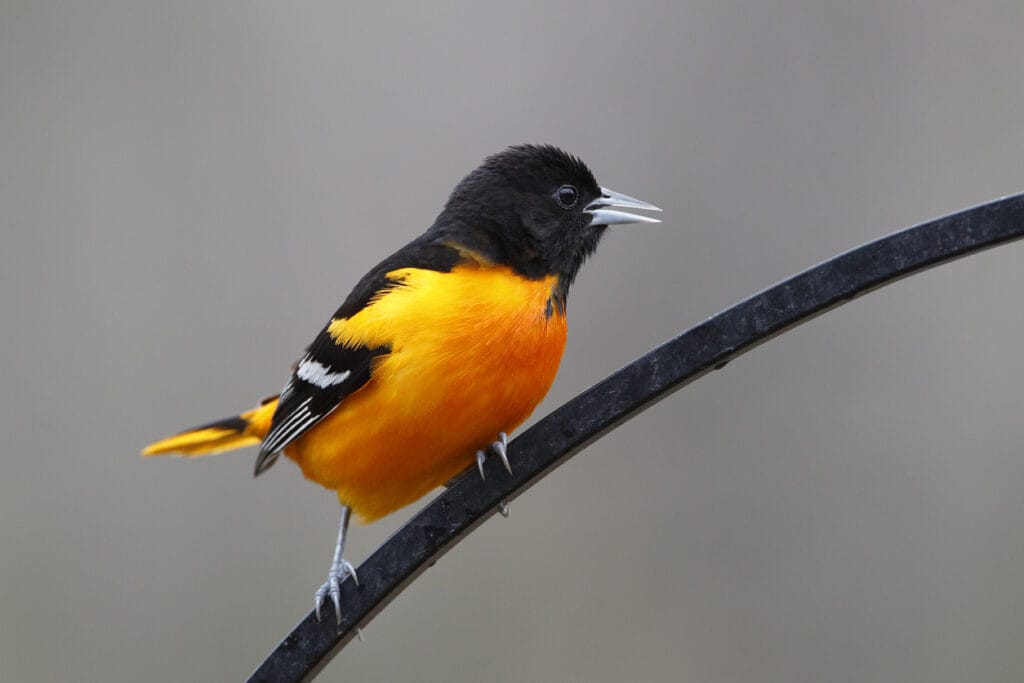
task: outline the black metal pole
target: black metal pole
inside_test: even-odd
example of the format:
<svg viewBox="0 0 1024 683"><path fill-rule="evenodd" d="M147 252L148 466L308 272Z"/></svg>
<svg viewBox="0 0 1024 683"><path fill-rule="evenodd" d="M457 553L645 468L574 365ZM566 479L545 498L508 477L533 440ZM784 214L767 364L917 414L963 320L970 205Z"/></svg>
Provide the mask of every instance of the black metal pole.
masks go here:
<svg viewBox="0 0 1024 683"><path fill-rule="evenodd" d="M1024 197L1021 193L891 234L839 255L743 301L657 347L551 413L508 445L514 474L509 477L493 458L488 461L488 478L481 480L474 467L400 529L358 568L359 588L348 579L342 586L343 621L337 626L332 617L318 623L311 611L254 672L249 681L298 681L314 677L353 636L431 564L497 511L500 502L513 499L593 441L666 396L769 339L853 298L917 272L1024 236Z"/></svg>

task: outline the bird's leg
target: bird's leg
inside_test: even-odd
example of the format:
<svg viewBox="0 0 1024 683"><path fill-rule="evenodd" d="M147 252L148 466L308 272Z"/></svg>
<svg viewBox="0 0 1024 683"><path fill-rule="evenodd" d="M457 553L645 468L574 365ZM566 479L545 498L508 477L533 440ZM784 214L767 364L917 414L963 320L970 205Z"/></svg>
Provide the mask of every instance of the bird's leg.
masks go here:
<svg viewBox="0 0 1024 683"><path fill-rule="evenodd" d="M482 479L486 478L483 466L490 452L498 455L508 473L512 475L512 470L508 459L507 452L508 438L506 432L500 432L496 441L491 444L487 450L478 450L476 453L476 461L479 473Z"/></svg>
<svg viewBox="0 0 1024 683"><path fill-rule="evenodd" d="M333 559L326 581L315 593L315 608L317 620L321 619L321 607L327 595L331 596L335 609L337 623L341 623L340 585L346 576L351 576L355 586L359 585L358 578L352 564L343 558L344 545L350 516L350 508L342 504L339 525L338 536Z"/></svg>

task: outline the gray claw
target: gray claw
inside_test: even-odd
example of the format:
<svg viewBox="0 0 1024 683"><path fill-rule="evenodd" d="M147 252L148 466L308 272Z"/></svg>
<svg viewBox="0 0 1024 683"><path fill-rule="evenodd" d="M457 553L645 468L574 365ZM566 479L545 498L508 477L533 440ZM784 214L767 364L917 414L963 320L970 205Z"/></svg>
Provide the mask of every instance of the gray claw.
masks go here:
<svg viewBox="0 0 1024 683"><path fill-rule="evenodd" d="M340 585L346 576L351 576L355 585L359 585L358 577L352 564L346 560L342 560L337 570L333 569L328 573L327 579L315 593L315 610L317 621L321 620L323 604L329 594L335 609L336 621L340 625L342 615L341 608Z"/></svg>
<svg viewBox="0 0 1024 683"><path fill-rule="evenodd" d="M331 581L330 595L335 608L336 616L336 623L341 624L341 612L340 587L336 579Z"/></svg>
<svg viewBox="0 0 1024 683"><path fill-rule="evenodd" d="M484 468L484 463L486 459L486 453L482 450L476 450L476 463L482 480L486 479Z"/></svg>
<svg viewBox="0 0 1024 683"><path fill-rule="evenodd" d="M505 500L501 500L497 506L497 510L503 517L508 518L509 516L509 502Z"/></svg>
<svg viewBox="0 0 1024 683"><path fill-rule="evenodd" d="M513 474L507 454L507 433L501 432L497 441L494 442L491 447L498 455L508 473Z"/></svg>
<svg viewBox="0 0 1024 683"><path fill-rule="evenodd" d="M507 451L508 438L506 433L500 432L497 440L490 445L487 450L476 450L476 464L482 480L486 480L484 464L488 456L488 452L493 451L500 459L508 473L512 474L511 466L508 458Z"/></svg>
<svg viewBox="0 0 1024 683"><path fill-rule="evenodd" d="M354 567L350 562L346 560L342 560L342 564L344 569L346 573L352 577L354 583L358 588L359 584L360 586L358 577Z"/></svg>
<svg viewBox="0 0 1024 683"><path fill-rule="evenodd" d="M325 599L329 589L329 581L326 582L316 591L314 600L315 602L315 606L316 618L318 622L321 620L321 609L324 599Z"/></svg>

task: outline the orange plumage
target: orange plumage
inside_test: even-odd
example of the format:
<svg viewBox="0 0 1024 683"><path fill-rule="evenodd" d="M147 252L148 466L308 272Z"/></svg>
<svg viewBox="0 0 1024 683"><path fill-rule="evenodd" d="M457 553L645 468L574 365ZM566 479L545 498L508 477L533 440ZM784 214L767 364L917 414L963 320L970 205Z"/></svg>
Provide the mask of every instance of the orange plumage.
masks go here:
<svg viewBox="0 0 1024 683"><path fill-rule="evenodd" d="M508 268L473 259L447 273L411 268L392 271L387 277L401 285L389 289L350 319L335 319L327 328L338 345L390 346L391 352L377 359L370 381L344 400L338 408L288 446L283 453L298 464L307 478L337 492L339 502L350 507L361 521L370 522L420 498L471 464L476 450L486 449L499 432L510 432L527 418L549 389L558 368L566 338L565 316L548 305L557 277L529 280L515 276ZM271 401L243 416L249 425L233 444L224 445L231 432L208 427L149 445L146 454L182 451L192 456L255 444L266 435L277 401Z"/></svg>
<svg viewBox="0 0 1024 683"><path fill-rule="evenodd" d="M558 367L566 337L565 317L544 313L555 278L532 281L514 277L506 267L473 265L456 267L450 274L407 268L388 275L403 282L350 319L333 321L328 330L340 344L390 345L391 352L377 360L371 381L346 399L340 407L284 451L298 463L306 477L336 491L341 504L349 505L360 519L368 522L412 502L472 464L476 449L486 449L499 432L510 432L527 418L549 389Z"/></svg>

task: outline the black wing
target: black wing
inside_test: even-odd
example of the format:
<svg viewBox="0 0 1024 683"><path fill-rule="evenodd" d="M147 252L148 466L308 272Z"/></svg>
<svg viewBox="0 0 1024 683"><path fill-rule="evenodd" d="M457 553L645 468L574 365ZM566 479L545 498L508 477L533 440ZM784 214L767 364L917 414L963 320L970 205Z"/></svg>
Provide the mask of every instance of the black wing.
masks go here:
<svg viewBox="0 0 1024 683"><path fill-rule="evenodd" d="M328 331L329 322L319 334L293 369L292 374L280 395L270 428L262 443L256 462L255 474L259 475L273 464L281 451L338 407L346 397L364 385L371 377L373 359L390 351L386 345L373 348L364 346L350 347L337 344ZM335 314L332 320L349 318L367 306L376 294L396 284L385 276L393 270L412 267L447 272L462 259L459 250L440 239L435 231L428 232L383 261L363 278Z"/></svg>

